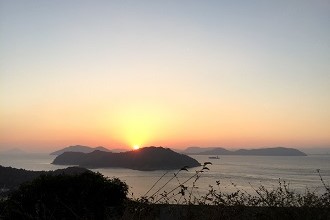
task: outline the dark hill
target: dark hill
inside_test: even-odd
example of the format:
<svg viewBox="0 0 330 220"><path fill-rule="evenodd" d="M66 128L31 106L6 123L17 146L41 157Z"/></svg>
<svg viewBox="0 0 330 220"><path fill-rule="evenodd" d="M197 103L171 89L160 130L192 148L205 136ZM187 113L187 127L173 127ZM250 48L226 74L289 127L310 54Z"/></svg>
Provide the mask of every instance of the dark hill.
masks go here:
<svg viewBox="0 0 330 220"><path fill-rule="evenodd" d="M53 164L64 165L78 165L84 167L92 168L111 167L116 167L132 169L139 170L164 170L179 169L185 166L191 167L195 167L200 166L199 162L192 158L186 155L177 153L168 148L158 147L146 147L138 150L119 153L104 152L100 151L95 151L87 154L83 153L67 152L57 156L53 162Z"/></svg>
<svg viewBox="0 0 330 220"><path fill-rule="evenodd" d="M76 145L74 146L70 146L57 151L51 153L50 155L59 155L65 152L76 152L89 153L94 151L97 150L108 152L110 152L109 150L101 146L93 148L93 147L84 146L80 145Z"/></svg>
<svg viewBox="0 0 330 220"><path fill-rule="evenodd" d="M69 167L65 169L60 169L53 171L31 171L22 169L18 169L10 167L6 167L0 166L0 188L4 187L5 188L12 189L16 188L21 184L32 180L38 177L43 174L52 174L54 175L67 174L71 175L78 174L88 171L87 169L78 167Z"/></svg>

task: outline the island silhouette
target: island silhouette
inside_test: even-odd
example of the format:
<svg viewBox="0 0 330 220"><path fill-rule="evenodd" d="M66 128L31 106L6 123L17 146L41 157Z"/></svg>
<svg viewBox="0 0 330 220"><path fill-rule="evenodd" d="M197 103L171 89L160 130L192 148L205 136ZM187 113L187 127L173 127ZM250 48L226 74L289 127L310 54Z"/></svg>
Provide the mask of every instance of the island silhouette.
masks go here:
<svg viewBox="0 0 330 220"><path fill-rule="evenodd" d="M249 149L241 149L233 151L228 150L220 147L210 148L194 147L190 147L188 148L181 153L183 153L191 155L239 155L246 156L244 155L255 156L307 156L305 153L297 149L292 148L278 147L269 148Z"/></svg>
<svg viewBox="0 0 330 220"><path fill-rule="evenodd" d="M108 152L110 152L110 150L106 148L101 146L97 147L92 147L80 145L75 145L73 146L69 146L64 148L51 153L49 154L52 155L59 155L65 152L75 152L90 153L96 150Z"/></svg>
<svg viewBox="0 0 330 220"><path fill-rule="evenodd" d="M146 171L157 170L169 170L180 169L186 166L190 168L197 167L201 165L198 161L188 156L183 154L177 153L168 148L158 147L151 146L153 147L145 147L138 150L124 152L118 153L107 152L96 150L90 153L74 152L65 152L58 156L54 159L53 164L60 165L77 165L82 167L91 168L105 168L109 167L126 168L130 169Z"/></svg>

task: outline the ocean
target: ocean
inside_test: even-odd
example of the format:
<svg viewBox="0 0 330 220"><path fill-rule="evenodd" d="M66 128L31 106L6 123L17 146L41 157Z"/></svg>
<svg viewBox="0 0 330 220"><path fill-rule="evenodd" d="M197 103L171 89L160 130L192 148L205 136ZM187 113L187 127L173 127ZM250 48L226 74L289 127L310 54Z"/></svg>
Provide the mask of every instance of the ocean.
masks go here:
<svg viewBox="0 0 330 220"><path fill-rule="evenodd" d="M208 166L209 170L205 170L195 184L198 194L202 194L207 192L210 185L218 187L215 182L220 181L220 190L224 192L233 192L238 189L253 193L253 191L262 185L269 189L276 188L279 184L279 180L284 181L289 185L289 188L299 192L303 192L307 189L317 192L322 192L324 188L316 169L319 169L325 184L330 185L330 155L311 155L303 157L295 156L220 156L220 159L210 159L204 155L194 155L190 156L202 163L209 162L213 163ZM177 171L140 171L128 169L114 168L105 168L101 169L93 169L93 171L101 173L109 178L116 177L129 184L130 196L137 198L144 195L163 174L168 173L162 178L148 195L152 194L174 176ZM67 167L51 164L55 157L47 154L11 155L0 154L0 165L37 171L61 169ZM180 171L177 177L170 181L163 190L169 191L187 180L197 172L200 168L194 168L187 171ZM195 178L193 178L183 185L191 187Z"/></svg>

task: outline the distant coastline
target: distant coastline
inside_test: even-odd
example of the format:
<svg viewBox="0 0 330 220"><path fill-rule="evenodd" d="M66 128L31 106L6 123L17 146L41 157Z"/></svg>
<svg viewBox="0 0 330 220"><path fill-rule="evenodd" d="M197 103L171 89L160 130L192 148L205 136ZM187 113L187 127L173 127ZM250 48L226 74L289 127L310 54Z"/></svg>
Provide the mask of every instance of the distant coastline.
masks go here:
<svg viewBox="0 0 330 220"><path fill-rule="evenodd" d="M190 155L230 155L251 156L308 156L305 153L297 149L292 148L278 147L270 148L248 149L241 149L233 151L228 150L224 148L219 147L213 148L191 147L188 148L181 153L184 153Z"/></svg>

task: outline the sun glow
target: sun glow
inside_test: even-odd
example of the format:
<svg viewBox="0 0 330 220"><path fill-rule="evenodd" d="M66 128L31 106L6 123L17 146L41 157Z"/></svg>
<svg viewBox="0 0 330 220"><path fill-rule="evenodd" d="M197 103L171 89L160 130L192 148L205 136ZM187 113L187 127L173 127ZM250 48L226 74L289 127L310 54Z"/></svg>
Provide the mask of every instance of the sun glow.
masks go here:
<svg viewBox="0 0 330 220"><path fill-rule="evenodd" d="M137 150L141 148L137 145L134 145L133 148L135 150Z"/></svg>
<svg viewBox="0 0 330 220"><path fill-rule="evenodd" d="M107 118L107 122L101 121L107 126L103 129L107 131L111 130L112 134L122 145L126 146L130 146L131 149L135 149L135 146L147 146L152 143L156 142L155 139L159 138L159 134L166 135L169 126L170 116L171 115L168 110L163 106L157 103L152 105L147 102L132 102L132 103L119 106L111 112L107 112L104 118Z"/></svg>

